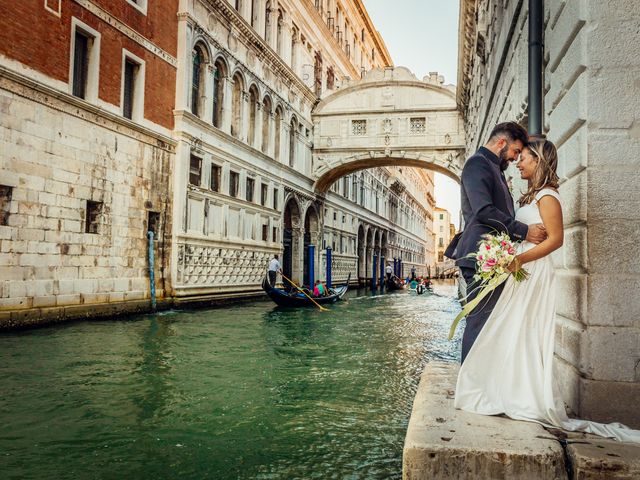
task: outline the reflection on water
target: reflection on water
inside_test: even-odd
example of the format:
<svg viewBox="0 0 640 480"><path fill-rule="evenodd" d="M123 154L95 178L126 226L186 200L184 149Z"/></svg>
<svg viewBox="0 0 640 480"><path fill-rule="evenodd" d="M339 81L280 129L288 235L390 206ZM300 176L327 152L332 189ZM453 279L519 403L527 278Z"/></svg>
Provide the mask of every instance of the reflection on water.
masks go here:
<svg viewBox="0 0 640 480"><path fill-rule="evenodd" d="M331 311L278 309L266 302L220 309L164 313L135 317L128 321L94 321L0 336L0 381L4 392L0 399L0 469L4 479L30 478L183 479L400 478L401 452L413 398L424 363L433 359L456 360L460 343L446 341L449 324L458 310L453 285L436 285L436 295L349 293L347 300L331 307Z"/></svg>

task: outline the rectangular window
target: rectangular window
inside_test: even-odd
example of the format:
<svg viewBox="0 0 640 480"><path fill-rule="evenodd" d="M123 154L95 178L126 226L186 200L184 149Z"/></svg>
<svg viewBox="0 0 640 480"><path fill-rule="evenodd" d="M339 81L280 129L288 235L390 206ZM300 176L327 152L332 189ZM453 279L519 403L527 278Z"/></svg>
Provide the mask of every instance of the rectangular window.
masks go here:
<svg viewBox="0 0 640 480"><path fill-rule="evenodd" d="M264 224L266 225L262 225L262 239L263 241L267 241L268 239L268 225Z"/></svg>
<svg viewBox="0 0 640 480"><path fill-rule="evenodd" d="M13 188L9 186L0 185L0 225L8 225L8 221L10 213L10 207L12 196L12 192Z"/></svg>
<svg viewBox="0 0 640 480"><path fill-rule="evenodd" d="M273 200L273 207L276 211L278 208L278 197L279 193L278 188L274 188L273 195L274 195Z"/></svg>
<svg viewBox="0 0 640 480"><path fill-rule="evenodd" d="M202 159L196 156L192 155L190 159L189 183L193 185L200 186L201 184L201 167Z"/></svg>
<svg viewBox="0 0 640 480"><path fill-rule="evenodd" d="M124 68L123 103L123 116L129 119L133 118L134 103L135 87L135 83L139 65L128 59L126 59Z"/></svg>
<svg viewBox="0 0 640 480"><path fill-rule="evenodd" d="M277 231L278 233L277 227L272 227L272 242L277 242Z"/></svg>
<svg viewBox="0 0 640 480"><path fill-rule="evenodd" d="M410 119L410 134L424 134L426 131L426 117L415 117Z"/></svg>
<svg viewBox="0 0 640 480"><path fill-rule="evenodd" d="M439 214L439 219L442 220L444 219L444 214Z"/></svg>
<svg viewBox="0 0 640 480"><path fill-rule="evenodd" d="M211 168L210 189L215 192L219 192L220 190L220 180L221 170L220 166L213 164L212 163Z"/></svg>
<svg viewBox="0 0 640 480"><path fill-rule="evenodd" d="M102 209L102 202L96 202L87 200L86 204L85 221L85 233L97 234L99 225L100 216Z"/></svg>
<svg viewBox="0 0 640 480"><path fill-rule="evenodd" d="M357 136L362 136L366 135L367 131L367 121L365 120L352 120L352 135Z"/></svg>
<svg viewBox="0 0 640 480"><path fill-rule="evenodd" d="M253 202L254 198L255 180L252 178L247 177L246 180L246 200L249 202Z"/></svg>
<svg viewBox="0 0 640 480"><path fill-rule="evenodd" d="M239 185L239 173L231 171L230 170L229 181L229 195L233 197L237 197L238 193Z"/></svg>
<svg viewBox="0 0 640 480"><path fill-rule="evenodd" d="M82 32L76 30L75 35L73 67L73 95L83 99L85 99L87 91L89 60L89 56L90 38Z"/></svg>
<svg viewBox="0 0 640 480"><path fill-rule="evenodd" d="M439 241L438 246L440 247L444 247L444 239L441 237L439 237Z"/></svg>
<svg viewBox="0 0 640 480"><path fill-rule="evenodd" d="M262 206L266 206L268 193L268 185L263 183L262 185L261 183L261 204Z"/></svg>

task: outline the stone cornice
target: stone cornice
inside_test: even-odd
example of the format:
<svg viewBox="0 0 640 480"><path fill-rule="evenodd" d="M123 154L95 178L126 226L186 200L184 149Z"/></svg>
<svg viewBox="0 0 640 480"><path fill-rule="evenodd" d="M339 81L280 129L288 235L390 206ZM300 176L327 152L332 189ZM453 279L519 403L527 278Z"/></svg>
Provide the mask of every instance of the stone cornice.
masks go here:
<svg viewBox="0 0 640 480"><path fill-rule="evenodd" d="M281 75L300 91L305 98L313 105L317 99L315 95L299 78L293 71L263 39L257 34L246 20L225 0L200 0L204 3L207 4L215 11L222 12L227 20L248 39L247 45L253 48L259 56L269 60L277 73Z"/></svg>
<svg viewBox="0 0 640 480"><path fill-rule="evenodd" d="M472 72L475 41L476 25L476 4L477 0L460 0L459 26L458 39L458 65L457 88L457 104L460 111L464 114L469 97L470 81L470 76Z"/></svg>

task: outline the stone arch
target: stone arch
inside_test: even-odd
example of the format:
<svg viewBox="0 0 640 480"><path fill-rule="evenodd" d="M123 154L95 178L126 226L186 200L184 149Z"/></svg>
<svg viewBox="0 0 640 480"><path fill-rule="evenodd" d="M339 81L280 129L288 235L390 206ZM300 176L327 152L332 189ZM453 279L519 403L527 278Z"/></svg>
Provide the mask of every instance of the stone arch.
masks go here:
<svg viewBox="0 0 640 480"><path fill-rule="evenodd" d="M257 124L258 118L258 111L260 99L259 91L256 85L252 84L249 88L249 104L248 141L249 145L256 147L256 135L258 130L262 126Z"/></svg>
<svg viewBox="0 0 640 480"><path fill-rule="evenodd" d="M232 96L231 119L231 135L237 138L241 138L242 134L242 115L245 87L245 79L241 71L236 70L232 77Z"/></svg>
<svg viewBox="0 0 640 480"><path fill-rule="evenodd" d="M284 112L280 104L278 104L274 111L274 159L279 162L281 158L281 150L282 124Z"/></svg>
<svg viewBox="0 0 640 480"><path fill-rule="evenodd" d="M207 43L203 40L197 40L193 45L191 52L191 73L190 104L191 112L195 115L201 117L204 112L204 107L206 100L205 91L206 93L207 66L211 58L211 54Z"/></svg>
<svg viewBox="0 0 640 480"><path fill-rule="evenodd" d="M370 227L366 229L365 252L365 263L364 274L365 284L369 283L371 278L372 268L373 251L374 243L374 228Z"/></svg>
<svg viewBox="0 0 640 480"><path fill-rule="evenodd" d="M338 90L322 99L314 108L312 115L313 123L320 128L314 128L313 176L315 192L322 194L339 178L362 169L389 166L402 166L426 168L447 175L458 182L464 160L466 148L464 129L464 122L458 111L454 85L444 85L444 79L436 74L419 80L408 69L400 67L370 70L361 80L348 83ZM341 127L346 121L347 129Z"/></svg>
<svg viewBox="0 0 640 480"><path fill-rule="evenodd" d="M313 282L318 276L318 262L320 245L319 241L321 232L320 225L320 217L317 209L314 204L309 204L304 216L304 230L303 253L303 276L305 284L312 287ZM309 245L315 245L315 249L314 262L316 266L315 269L315 278L310 278L309 261Z"/></svg>
<svg viewBox="0 0 640 480"><path fill-rule="evenodd" d="M357 263L357 269L358 283L363 284L366 277L366 234L364 226L360 224L358 229L357 238L357 246L356 244L358 258Z"/></svg>
<svg viewBox="0 0 640 480"><path fill-rule="evenodd" d="M302 235L301 214L302 210L299 202L295 195L289 193L285 200L283 211L283 258L282 267L284 275L292 280L299 285L302 275L301 264L301 245Z"/></svg>
<svg viewBox="0 0 640 480"><path fill-rule="evenodd" d="M297 144L296 135L298 128L299 123L295 115L292 115L290 120L289 137L289 166L295 167L296 153L296 146Z"/></svg>
<svg viewBox="0 0 640 480"><path fill-rule="evenodd" d="M261 151L264 153L268 153L270 147L271 129L271 124L272 108L273 103L270 96L268 94L264 96L262 103L262 140Z"/></svg>
<svg viewBox="0 0 640 480"><path fill-rule="evenodd" d="M229 71L228 64L223 55L217 55L214 60L213 79L213 85L212 100L213 104L212 109L212 122L215 127L221 128L223 119L224 107L225 84Z"/></svg>

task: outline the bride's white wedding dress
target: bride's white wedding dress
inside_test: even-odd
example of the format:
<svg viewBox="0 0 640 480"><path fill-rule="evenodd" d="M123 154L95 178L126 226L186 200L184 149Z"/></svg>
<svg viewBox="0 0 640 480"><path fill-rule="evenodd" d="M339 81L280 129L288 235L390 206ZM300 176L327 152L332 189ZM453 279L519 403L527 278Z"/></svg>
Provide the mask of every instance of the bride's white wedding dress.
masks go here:
<svg viewBox="0 0 640 480"><path fill-rule="evenodd" d="M605 424L568 418L564 405L555 388L553 375L554 333L556 290L553 266L550 255L524 265L530 276L526 281L516 282L511 275L507 281L501 296L461 367L458 376L455 400L455 408L486 415L505 414L514 419L531 421L572 431L582 431L629 442L640 442L640 430L632 430L619 423ZM542 223L537 203L544 195L550 195L560 200L559 193L550 189L544 189L537 194L534 202L519 209L516 214L516 219L527 224ZM520 247L524 251L535 246L525 241Z"/></svg>

